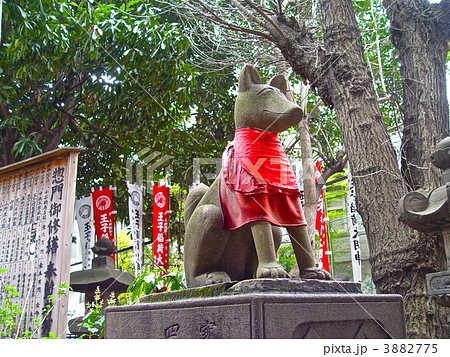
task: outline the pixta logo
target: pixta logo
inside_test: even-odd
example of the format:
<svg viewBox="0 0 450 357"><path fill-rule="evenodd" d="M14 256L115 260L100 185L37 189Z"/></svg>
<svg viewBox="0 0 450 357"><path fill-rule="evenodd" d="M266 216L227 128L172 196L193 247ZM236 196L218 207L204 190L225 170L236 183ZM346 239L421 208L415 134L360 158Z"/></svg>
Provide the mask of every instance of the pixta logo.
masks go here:
<svg viewBox="0 0 450 357"><path fill-rule="evenodd" d="M164 168L164 176L167 178L170 174L171 168L169 162L173 157L168 155L163 154L157 151L152 151L148 148L145 148L133 156L132 159L127 159L126 165L127 177L127 182L134 182L139 185L145 185L148 193L152 191L153 182L155 181L155 172L161 172Z"/></svg>

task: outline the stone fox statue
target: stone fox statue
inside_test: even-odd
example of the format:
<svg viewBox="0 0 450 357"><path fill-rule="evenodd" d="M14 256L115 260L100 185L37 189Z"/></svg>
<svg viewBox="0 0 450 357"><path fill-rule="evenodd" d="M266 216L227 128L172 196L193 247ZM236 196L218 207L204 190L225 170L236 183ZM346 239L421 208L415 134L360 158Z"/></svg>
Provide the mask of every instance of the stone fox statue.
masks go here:
<svg viewBox="0 0 450 357"><path fill-rule="evenodd" d="M291 167L278 138L279 133L300 122L303 114L300 108L286 98L287 83L285 77L280 75L271 79L267 85L261 83L259 74L253 66L245 65L240 74L239 83L239 92L236 99L234 117L236 129L234 140L229 144L223 155L222 171L210 188L203 184L199 185L190 192L185 203L185 215L186 233L184 250L186 279L188 287L196 287L218 283L256 278L289 278L288 273L277 263L276 253L281 241L281 227L286 227L289 233L302 278L331 279L326 271L316 268L314 255L307 233L306 224L300 202L300 193Z"/></svg>

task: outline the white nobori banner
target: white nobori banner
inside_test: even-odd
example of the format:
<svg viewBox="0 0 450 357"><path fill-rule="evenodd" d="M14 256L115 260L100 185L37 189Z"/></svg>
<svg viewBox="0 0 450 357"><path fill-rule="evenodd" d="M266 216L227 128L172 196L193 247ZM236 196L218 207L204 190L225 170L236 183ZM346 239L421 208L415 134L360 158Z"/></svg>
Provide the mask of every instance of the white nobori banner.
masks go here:
<svg viewBox="0 0 450 357"><path fill-rule="evenodd" d="M143 200L144 186L133 183L127 182L128 189L129 195L129 217L130 221L133 245L134 258L135 268L135 275L139 277L142 273L143 255L143 244L142 237L143 233L142 228L143 204Z"/></svg>
<svg viewBox="0 0 450 357"><path fill-rule="evenodd" d="M93 254L91 249L95 243L93 223L93 218L92 199L90 195L77 200L76 199L75 206L75 210L79 233L80 239L82 259L82 270L90 269L92 264Z"/></svg>
<svg viewBox="0 0 450 357"><path fill-rule="evenodd" d="M352 264L353 278L354 282L361 282L361 255L357 219L356 201L355 194L355 188L353 184L353 180L349 168L348 175L348 191L347 195L348 211L348 222L350 239L351 255Z"/></svg>

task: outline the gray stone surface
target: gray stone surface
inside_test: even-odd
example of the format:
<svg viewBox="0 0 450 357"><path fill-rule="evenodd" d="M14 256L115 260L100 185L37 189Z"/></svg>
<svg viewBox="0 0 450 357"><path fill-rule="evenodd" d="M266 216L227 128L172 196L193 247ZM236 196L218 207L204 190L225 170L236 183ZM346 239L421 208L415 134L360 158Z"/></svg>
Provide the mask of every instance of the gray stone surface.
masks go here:
<svg viewBox="0 0 450 357"><path fill-rule="evenodd" d="M218 339L262 339L317 338L405 338L402 301L400 295L374 295L331 293L314 294L272 293L250 293L244 294L163 302L106 308L105 339L161 339L168 338L201 339L211 338Z"/></svg>
<svg viewBox="0 0 450 357"><path fill-rule="evenodd" d="M405 338L402 298L398 295L361 295L360 284L349 282L285 279L256 279L214 285L186 290L149 295L141 299L141 304L128 306L110 307L106 309L105 338L190 338L194 339L211 338L242 339L269 338Z"/></svg>
<svg viewBox="0 0 450 357"><path fill-rule="evenodd" d="M208 286L183 290L166 292L144 296L140 300L141 303L149 303L174 301L197 298L204 298L233 295L250 293L259 294L297 294L314 293L318 294L323 293L349 293L356 294L361 293L361 288L359 283L335 281L322 281L315 279L303 281L298 279L252 279L239 282L230 282L210 285Z"/></svg>
<svg viewBox="0 0 450 357"><path fill-rule="evenodd" d="M434 295L439 295L450 294L450 270L446 270L448 271L444 271L432 273L426 275L428 294L433 296Z"/></svg>
<svg viewBox="0 0 450 357"><path fill-rule="evenodd" d="M324 281L313 279L303 281L296 279L252 279L239 282L227 289L226 292L231 294L246 293L264 293L268 294L279 293L300 294L311 293L317 294L324 293L351 293L356 294L361 293L361 287L359 283L336 281Z"/></svg>

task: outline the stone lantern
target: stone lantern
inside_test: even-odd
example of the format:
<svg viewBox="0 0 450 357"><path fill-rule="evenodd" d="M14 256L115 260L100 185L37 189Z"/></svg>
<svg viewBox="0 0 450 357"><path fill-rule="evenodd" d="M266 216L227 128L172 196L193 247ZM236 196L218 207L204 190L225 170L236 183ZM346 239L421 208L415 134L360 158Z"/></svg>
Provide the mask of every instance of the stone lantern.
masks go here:
<svg viewBox="0 0 450 357"><path fill-rule="evenodd" d="M109 256L115 252L115 248L108 238L102 238L97 241L92 250L97 255L92 262L92 269L73 272L70 275L70 285L74 292L78 292L85 293L86 314L89 310L88 306L94 302L95 296L95 290L99 287L101 294L101 298L103 302L103 308L107 308L107 302L110 298L112 292L114 292L115 296L126 291L129 285L133 282L135 277L133 275L114 268L114 260ZM77 317L69 322L70 329L71 333L78 335L85 333L84 329L80 329L76 326L83 321L83 317Z"/></svg>
<svg viewBox="0 0 450 357"><path fill-rule="evenodd" d="M441 177L441 181L442 185L428 192L410 192L401 198L399 202L399 210L401 218L407 225L421 232L442 232L447 263L447 270L426 275L428 293L439 305L450 307L450 210L449 206L450 190L450 137L447 137L437 144L435 151L430 156L431 163L442 170Z"/></svg>

